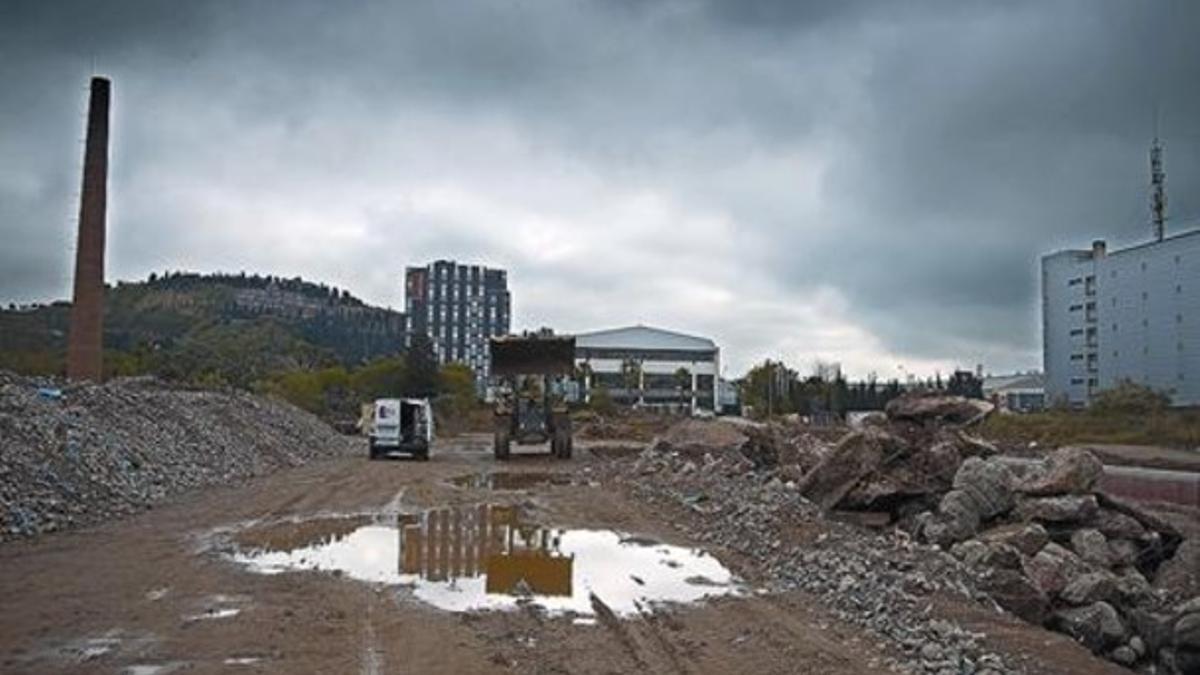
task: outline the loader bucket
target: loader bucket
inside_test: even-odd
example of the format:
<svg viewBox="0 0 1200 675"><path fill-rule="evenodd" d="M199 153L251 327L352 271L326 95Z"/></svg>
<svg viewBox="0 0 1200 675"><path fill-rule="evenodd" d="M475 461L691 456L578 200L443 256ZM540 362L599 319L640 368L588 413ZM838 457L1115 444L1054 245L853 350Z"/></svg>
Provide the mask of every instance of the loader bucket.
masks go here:
<svg viewBox="0 0 1200 675"><path fill-rule="evenodd" d="M501 376L524 375L568 375L573 372L575 355L575 338L558 336L549 337L535 336L506 336L492 338L490 344L492 374Z"/></svg>

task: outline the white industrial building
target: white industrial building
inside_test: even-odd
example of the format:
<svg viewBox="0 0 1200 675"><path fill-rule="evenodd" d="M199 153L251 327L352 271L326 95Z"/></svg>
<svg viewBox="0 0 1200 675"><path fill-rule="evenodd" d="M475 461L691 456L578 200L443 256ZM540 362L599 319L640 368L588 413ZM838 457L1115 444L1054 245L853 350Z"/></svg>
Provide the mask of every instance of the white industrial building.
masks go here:
<svg viewBox="0 0 1200 675"><path fill-rule="evenodd" d="M1029 372L985 377L981 386L984 399L990 401L1000 409L1015 412L1033 412L1043 410L1045 406L1045 381L1041 373Z"/></svg>
<svg viewBox="0 0 1200 675"><path fill-rule="evenodd" d="M604 388L614 401L643 407L713 411L718 398L718 379L720 363L719 347L709 339L641 325L576 334L576 361L584 375L586 396L590 399L593 389Z"/></svg>
<svg viewBox="0 0 1200 675"><path fill-rule="evenodd" d="M1078 407L1085 406L1097 392L1127 380L1168 393L1176 406L1200 406L1200 229L1120 250L1108 251L1104 241L1095 242L1091 250L1066 250L1042 257L1043 350L1047 404L1062 402Z"/></svg>

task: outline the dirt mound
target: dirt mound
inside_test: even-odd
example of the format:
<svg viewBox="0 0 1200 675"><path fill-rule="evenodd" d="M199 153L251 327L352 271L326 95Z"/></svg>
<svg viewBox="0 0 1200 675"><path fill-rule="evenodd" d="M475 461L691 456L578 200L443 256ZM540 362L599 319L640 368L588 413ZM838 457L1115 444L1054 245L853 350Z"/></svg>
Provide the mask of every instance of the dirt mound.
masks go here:
<svg viewBox="0 0 1200 675"><path fill-rule="evenodd" d="M53 379L31 379L0 371L0 540L29 536L138 512L173 494L207 485L222 484L327 457L358 451L362 441L337 434L319 419L287 403L234 391L199 391L172 387L151 378L123 378L102 385L69 384Z"/></svg>
<svg viewBox="0 0 1200 675"><path fill-rule="evenodd" d="M690 450L702 453L706 451L717 451L740 448L748 439L747 435L736 426L720 420L686 419L675 424L659 437L658 442L685 453Z"/></svg>
<svg viewBox="0 0 1200 675"><path fill-rule="evenodd" d="M586 440L619 440L649 442L679 420L677 416L631 411L620 411L611 415L602 415L588 411L574 415L575 437Z"/></svg>

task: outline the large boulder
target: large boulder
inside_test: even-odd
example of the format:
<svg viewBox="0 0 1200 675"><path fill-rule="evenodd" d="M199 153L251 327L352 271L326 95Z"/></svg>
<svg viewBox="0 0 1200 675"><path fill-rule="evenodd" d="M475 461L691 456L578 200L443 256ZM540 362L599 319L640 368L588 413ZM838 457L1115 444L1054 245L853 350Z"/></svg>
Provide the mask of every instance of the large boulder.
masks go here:
<svg viewBox="0 0 1200 675"><path fill-rule="evenodd" d="M1046 530L1040 523L1027 523L1005 524L988 530L980 534L979 538L986 542L1011 545L1026 556L1033 556L1049 542L1049 535Z"/></svg>
<svg viewBox="0 0 1200 675"><path fill-rule="evenodd" d="M1088 528L1082 528L1072 533L1070 537L1071 548L1083 561L1100 568L1109 568L1112 564L1112 558L1108 540L1099 530Z"/></svg>
<svg viewBox="0 0 1200 675"><path fill-rule="evenodd" d="M933 396L907 395L891 400L884 409L889 419L904 420L925 423L941 422L953 424L965 424L973 422L984 417L995 409L992 404L985 401L956 396Z"/></svg>
<svg viewBox="0 0 1200 675"><path fill-rule="evenodd" d="M1045 622L1050 605L1047 595L1029 579L1017 571L1006 569L994 569L981 580L982 589L990 595L1000 606L1026 621L1040 625Z"/></svg>
<svg viewBox="0 0 1200 675"><path fill-rule="evenodd" d="M981 519L978 503L964 490L951 490L944 495L933 518L925 524L924 533L926 539L942 546L946 546L969 538L977 531L981 523Z"/></svg>
<svg viewBox="0 0 1200 675"><path fill-rule="evenodd" d="M1022 568L1031 581L1049 597L1054 598L1075 578L1089 571L1088 566L1077 556L1069 550L1052 542L1047 544L1034 556L1024 561Z"/></svg>
<svg viewBox="0 0 1200 675"><path fill-rule="evenodd" d="M1094 519L1092 525L1107 537L1111 539L1120 538L1137 540L1145 536L1147 530L1136 518L1116 510L1101 507Z"/></svg>
<svg viewBox="0 0 1200 675"><path fill-rule="evenodd" d="M1117 602L1119 595L1119 591L1117 577L1106 571L1098 571L1085 573L1071 580L1059 595L1067 603L1078 606L1087 605L1101 601L1112 603Z"/></svg>
<svg viewBox="0 0 1200 675"><path fill-rule="evenodd" d="M1162 589L1177 597L1187 597L1200 596L1200 538L1193 537L1186 540L1176 549L1173 556L1161 565L1155 577L1155 587Z"/></svg>
<svg viewBox="0 0 1200 675"><path fill-rule="evenodd" d="M970 539L953 545L950 550L951 554L966 564L974 567L1019 569L1023 561L1020 551L1008 544L1000 543L989 543L974 539Z"/></svg>
<svg viewBox="0 0 1200 675"><path fill-rule="evenodd" d="M1172 641L1175 652L1175 667L1182 673L1200 673L1200 596L1184 605L1173 626Z"/></svg>
<svg viewBox="0 0 1200 675"><path fill-rule="evenodd" d="M1099 652L1109 647L1122 644L1127 636L1127 630L1115 608L1107 602L1096 602L1086 606L1061 610L1055 613L1051 623L1057 629L1071 636L1094 652Z"/></svg>
<svg viewBox="0 0 1200 675"><path fill-rule="evenodd" d="M1126 615L1130 629L1142 639L1148 652L1153 653L1170 646L1173 639L1173 614L1162 611L1145 608L1132 608L1127 611Z"/></svg>
<svg viewBox="0 0 1200 675"><path fill-rule="evenodd" d="M917 498L934 497L950 489L962 459L955 443L943 441L892 458L867 475L852 488L838 504L842 508L865 510L893 510L907 501Z"/></svg>
<svg viewBox="0 0 1200 675"><path fill-rule="evenodd" d="M1138 521L1145 529L1151 532L1157 532L1165 541L1171 552L1177 546L1182 538L1180 533L1175 527L1165 520L1144 509L1133 502L1122 499L1103 492L1097 492L1096 497L1098 505L1104 509L1113 511L1127 515Z"/></svg>
<svg viewBox="0 0 1200 675"><path fill-rule="evenodd" d="M1040 521L1046 523L1077 523L1087 521L1094 517L1099 508L1095 495L1065 495L1061 496L1024 498L1018 502L1015 512L1018 518L1023 521Z"/></svg>
<svg viewBox="0 0 1200 675"><path fill-rule="evenodd" d="M1149 582L1136 568L1131 566L1116 569L1119 596L1122 604L1129 607L1145 605L1153 603L1156 597Z"/></svg>
<svg viewBox="0 0 1200 675"><path fill-rule="evenodd" d="M997 461L988 461L971 456L962 463L955 475L952 489L943 496L934 519L926 525L925 534L926 538L943 546L964 540L974 535L982 523L1011 509L1014 502L1012 487L1014 479L1007 466Z"/></svg>
<svg viewBox="0 0 1200 675"><path fill-rule="evenodd" d="M909 452L908 445L903 440L880 429L870 428L860 431L849 432L803 479L798 486L800 494L826 510L838 504L857 483L881 465L885 457Z"/></svg>
<svg viewBox="0 0 1200 675"><path fill-rule="evenodd" d="M1109 539L1108 544L1109 554L1112 565L1118 567L1124 567L1131 566L1136 564L1140 553L1140 548L1137 543L1128 539Z"/></svg>
<svg viewBox="0 0 1200 675"><path fill-rule="evenodd" d="M971 436L961 430L957 432L958 449L960 454L965 457L976 456L987 458L999 454L999 448L994 444L981 438Z"/></svg>
<svg viewBox="0 0 1200 675"><path fill-rule="evenodd" d="M1015 502L1013 492L1014 476L1006 465L998 461L986 461L977 457L970 457L963 462L954 477L953 488L967 493L975 502L981 519L987 520L1006 512L1012 508Z"/></svg>
<svg viewBox="0 0 1200 675"><path fill-rule="evenodd" d="M1058 449L1045 458L1039 470L1035 470L1018 486L1019 490L1031 495L1043 495L1086 494L1092 491L1098 479L1103 473L1103 465L1096 456L1084 448L1069 446Z"/></svg>

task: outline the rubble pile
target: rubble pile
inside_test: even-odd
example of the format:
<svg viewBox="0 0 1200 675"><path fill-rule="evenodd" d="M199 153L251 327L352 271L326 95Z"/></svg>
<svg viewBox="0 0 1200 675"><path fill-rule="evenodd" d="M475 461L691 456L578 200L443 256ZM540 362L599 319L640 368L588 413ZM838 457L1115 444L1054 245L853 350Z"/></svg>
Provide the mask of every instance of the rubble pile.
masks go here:
<svg viewBox="0 0 1200 675"><path fill-rule="evenodd" d="M13 539L110 519L143 510L173 494L202 486L226 483L323 458L357 451L359 441L337 434L315 417L288 404L240 392L197 391L171 387L149 378L124 378L101 385L70 384L48 379L31 379L0 371L0 540Z"/></svg>
<svg viewBox="0 0 1200 675"><path fill-rule="evenodd" d="M695 526L682 521L681 527L694 539L725 548L753 560L757 568L764 571L769 591L800 589L821 597L840 619L869 629L901 650L903 655L886 664L907 672L980 673L1018 672L1014 665L984 648L981 637L947 621L932 619L928 611L934 593L951 593L971 599L984 597L964 564L933 546L918 543L901 530L867 534L857 527L821 520L819 507L801 495L798 485L777 468L756 470L754 462L737 448L699 455L671 450L662 442L643 451L633 463L614 462L609 465L616 481L623 483L642 500L685 507L702 516Z"/></svg>
<svg viewBox="0 0 1200 675"><path fill-rule="evenodd" d="M921 606L921 587L948 587L972 597L984 597L1025 620L1065 633L1095 652L1125 666L1166 673L1200 672L1200 540L1185 540L1177 528L1143 508L1097 490L1104 465L1086 449L1069 447L1054 452L1039 465L1002 459L994 446L971 435L968 429L991 411L990 404L956 397L907 397L892 400L885 415L872 415L834 444L776 426L758 426L724 438L695 428L673 430L659 438L634 466L636 482L644 493L673 498L697 510L712 510L716 527L694 533L768 562L779 580L824 595L850 618L915 649L917 642L897 615ZM813 519L817 515L879 529L874 535L855 528L832 529L818 545L789 546L779 539L779 528ZM950 661L976 658L966 647L936 643L930 654L949 655ZM951 557L960 565L943 568L942 557Z"/></svg>
<svg viewBox="0 0 1200 675"><path fill-rule="evenodd" d="M674 425L654 439L651 447L660 452L671 452L693 457L701 457L707 454L716 456L737 455L749 460L751 468L758 470L782 470L786 477L796 479L817 464L828 451L828 444L817 435L783 424L763 424L742 420L737 422L725 420L686 419Z"/></svg>
<svg viewBox="0 0 1200 675"><path fill-rule="evenodd" d="M656 435L665 431L680 418L674 416L633 411L621 411L607 416L588 411L583 411L573 415L575 430L575 438L583 440L632 440L642 442L651 441Z"/></svg>
<svg viewBox="0 0 1200 675"><path fill-rule="evenodd" d="M1125 666L1158 665L1168 672L1195 672L1200 666L1200 649L1189 617L1200 597L1188 604L1182 587L1166 584L1152 585L1162 571L1188 560L1175 554L1183 537L1172 525L1136 505L1096 491L1095 485L1103 470L1100 461L1084 449L1068 447L1056 451L1024 476L1000 458L964 460L956 473L952 489L944 494L935 510L917 516L911 522L915 534L944 547L977 571L983 587L1003 606L1026 620L1066 633L1095 652Z"/></svg>

